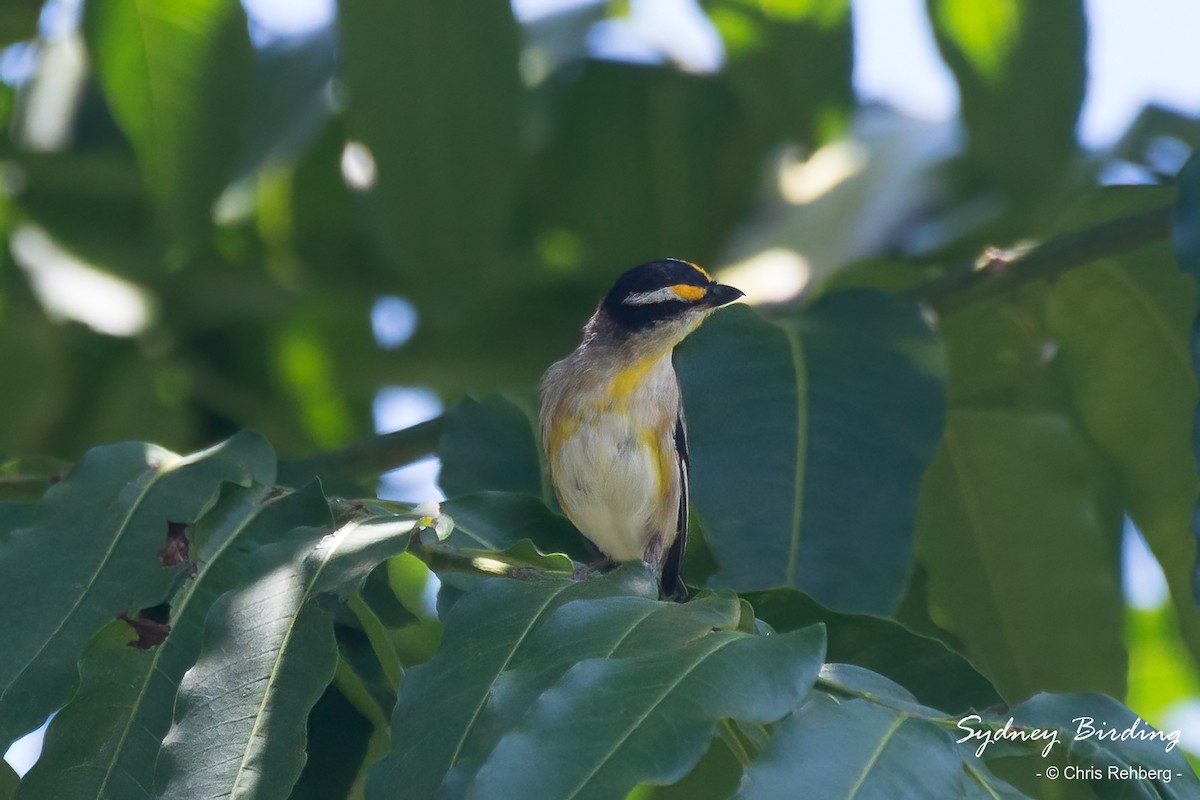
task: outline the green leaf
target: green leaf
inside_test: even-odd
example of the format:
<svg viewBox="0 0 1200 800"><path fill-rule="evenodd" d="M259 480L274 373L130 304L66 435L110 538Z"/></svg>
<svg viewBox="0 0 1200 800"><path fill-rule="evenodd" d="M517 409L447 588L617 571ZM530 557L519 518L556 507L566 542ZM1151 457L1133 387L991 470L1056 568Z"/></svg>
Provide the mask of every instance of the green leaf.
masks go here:
<svg viewBox="0 0 1200 800"><path fill-rule="evenodd" d="M1179 193L1175 209L1172 237L1172 245L1180 267L1193 279L1193 295L1196 283L1200 283L1200 156L1194 153L1178 176ZM1193 375L1200 375L1200 313L1193 318L1188 340L1190 344L1190 362ZM1194 566L1192 596L1200 603L1200 558ZM1200 463L1200 439L1192 435L1193 463ZM1200 541L1200 514L1192 518L1192 534ZM1200 429L1200 404L1193 409L1193 431ZM1185 594L1175 598L1181 602Z"/></svg>
<svg viewBox="0 0 1200 800"><path fill-rule="evenodd" d="M550 510L538 498L523 494L512 494L501 492L480 492L450 499L441 504L442 512L453 520L454 527L446 543L456 547L504 550L527 538L544 553L563 552L577 561L586 561L590 559L582 536L565 517Z"/></svg>
<svg viewBox="0 0 1200 800"><path fill-rule="evenodd" d="M716 259L749 201L758 171L759 152L751 123L730 88L716 75L688 75L674 68L590 60L577 67L561 70L547 81L542 91L555 101L550 140L534 168L532 205L538 232L565 232L581 241L581 264L588 274L612 279L623 269L669 253L702 263Z"/></svg>
<svg viewBox="0 0 1200 800"><path fill-rule="evenodd" d="M682 647L717 630L734 630L739 620L739 606L733 594L706 595L683 605L636 597L611 597L571 601L557 608L533 632L528 642L495 682L491 700L483 710L453 770L441 787L448 798L464 796L483 763L499 742L530 709L542 693L556 686L574 665L587 659L640 657Z"/></svg>
<svg viewBox="0 0 1200 800"><path fill-rule="evenodd" d="M367 758L370 738L374 728L336 688L330 687L314 707L307 724L308 758L302 773L288 800L325 800L354 797L350 793L363 762Z"/></svg>
<svg viewBox="0 0 1200 800"><path fill-rule="evenodd" d="M193 800L241 795L286 798L302 770L305 757L305 724L311 710L333 678L338 660L331 614L320 602L328 596L344 597L356 590L379 562L404 551L418 518L398 515L351 522L322 537L323 529L310 530L315 547L298 558L290 557L293 545L285 543L260 548L254 558L265 569L262 577L247 587L225 594L214 605L206 620L202 652L179 686L174 723L165 741L156 779L160 797Z"/></svg>
<svg viewBox="0 0 1200 800"><path fill-rule="evenodd" d="M236 0L97 0L88 4L83 30L108 106L137 154L144 181L160 207L168 230L186 247L194 246L212 227L212 203L231 180L243 157L253 54L245 14Z"/></svg>
<svg viewBox="0 0 1200 800"><path fill-rule="evenodd" d="M1039 197L1064 176L1076 150L1075 128L1084 93L1087 29L1082 0L1048 3L1025 0L926 0L940 52L957 79L968 140L967 161L986 183L1001 188L1019 211L1027 211L1018 204Z"/></svg>
<svg viewBox="0 0 1200 800"><path fill-rule="evenodd" d="M756 800L791 796L796 787L805 787L805 792L824 799L893 800L900 798L973 797L1022 797L1013 790L1001 795L984 793L965 772L963 752L951 733L918 716L861 699L837 700L819 692L812 692L805 702L776 728L767 749L746 771L736 800ZM991 778L993 785L1002 785L998 779Z"/></svg>
<svg viewBox="0 0 1200 800"><path fill-rule="evenodd" d="M455 766L491 697L496 681L523 653L535 628L561 606L575 599L632 595L656 597L658 592L647 569L625 568L603 577L583 582L564 580L519 581L507 579L490 579L455 603L446 620L446 633L441 648L432 660L409 671L402 684L392 720L392 751L368 774L368 795L385 797L396 787L404 787L405 793L415 797L435 797L446 775Z"/></svg>
<svg viewBox="0 0 1200 800"><path fill-rule="evenodd" d="M444 429L437 448L442 463L438 481L443 492L449 497L484 491L502 491L543 496L542 474L537 443L533 433L535 423L528 412L501 395L488 395L479 400L468 395L446 414Z"/></svg>
<svg viewBox="0 0 1200 800"><path fill-rule="evenodd" d="M20 778L9 764L0 759L0 799L7 800L15 796Z"/></svg>
<svg viewBox="0 0 1200 800"><path fill-rule="evenodd" d="M131 443L93 449L64 480L47 491L33 525L11 534L0 551L0 586L5 587L6 601L0 604L0 626L10 632L0 656L0 743L9 741L35 727L65 701L76 679L76 659L90 637L113 618L161 603L186 567L163 556L172 524L191 523L210 505L221 482L269 482L273 477L275 458L266 442L255 434L241 434L214 448L184 458L150 445Z"/></svg>
<svg viewBox="0 0 1200 800"><path fill-rule="evenodd" d="M718 720L725 718L766 725L786 715L800 700L815 679L823 657L823 630L814 628L769 637L718 631L681 647L640 657L585 660L575 664L555 686L542 694L522 720L502 738L476 779L469 797L588 798L602 799L622 796L639 783L668 784L682 779L707 751ZM533 762L543 765L535 771L528 768Z"/></svg>
<svg viewBox="0 0 1200 800"><path fill-rule="evenodd" d="M509 3L502 0L474 3L427 0L387 4L340 0L338 17L344 63L343 77L348 96L347 119L350 135L371 150L377 171L378 228L393 255L396 266L409 275L422 274L421 287L453 287L456 293L481 291L473 282L497 275L513 215L521 162L518 139L523 94L518 71L520 35Z"/></svg>
<svg viewBox="0 0 1200 800"><path fill-rule="evenodd" d="M1002 702L994 687L966 660L939 641L912 632L892 620L873 616L842 614L825 608L803 593L794 590L780 589L746 595L758 618L777 631L790 631L821 623L825 626L827 638L827 660L858 665L887 677L903 686L924 704L951 712L996 705Z"/></svg>
<svg viewBox="0 0 1200 800"><path fill-rule="evenodd" d="M37 24L42 5L40 0L15 0L4 5L0 10L0 48L23 39L33 39L37 34ZM0 796L4 796L1 789Z"/></svg>
<svg viewBox="0 0 1200 800"><path fill-rule="evenodd" d="M848 117L854 98L852 82L853 44L849 0L753 3L742 0L708 0L702 3L722 38L728 58L723 73L751 115L764 145L773 146L783 143L798 143L810 146L832 137L837 130L831 123Z"/></svg>
<svg viewBox="0 0 1200 800"><path fill-rule="evenodd" d="M1182 751L1166 736L1178 741L1178 732L1163 731L1158 734L1137 715L1116 700L1099 694L1075 694L1063 695L1039 694L1010 710L1015 723L1026 728L1058 729L1058 743L1065 747L1070 762L1079 766L1099 768L1106 779L1091 783L1101 798L1163 798L1167 800L1194 798L1200 791L1200 780ZM1131 766L1168 771L1171 777L1166 780L1133 776L1113 780L1108 774L1109 767L1121 769Z"/></svg>
<svg viewBox="0 0 1200 800"><path fill-rule="evenodd" d="M689 426L693 504L703 517L706 539L720 567L711 584L749 590L788 586L805 590L827 606L844 612L889 613L897 604L911 567L914 514L922 475L934 453L942 428L941 349L913 301L866 291L825 294L793 322L767 323L748 309L736 307L719 313L679 348L677 361Z"/></svg>
<svg viewBox="0 0 1200 800"><path fill-rule="evenodd" d="M1191 436L1198 396L1188 340L1197 308L1195 282L1179 269L1166 242L1069 271L1047 288L1047 326L1059 348L1059 359L1072 388L1074 406L1085 431L1120 473L1122 501L1165 571L1175 607L1194 658L1200 659L1200 612L1193 599L1194 541L1190 529L1198 488ZM1173 198L1170 190L1114 186L1091 197L1071 221L1095 224L1115 216L1165 205Z"/></svg>
<svg viewBox="0 0 1200 800"><path fill-rule="evenodd" d="M934 621L964 642L966 655L989 677L1007 700L1021 699L1037 691L1092 689L1123 695L1127 660L1121 636L1123 609L1118 570L1120 516L1106 499L1112 492L1099 478L1094 454L1069 419L1058 414L1007 409L975 410L951 410L942 449L927 474L918 523L918 545L922 562L928 567L930 612Z"/></svg>
<svg viewBox="0 0 1200 800"><path fill-rule="evenodd" d="M152 797L155 764L172 721L178 687L200 651L205 617L218 596L257 577L250 569L253 555L259 548L285 542L294 550L312 545L301 526L330 522L326 500L316 484L296 493L280 495L278 491L259 485L244 487L226 484L215 506L188 529L196 572L171 601L170 633L160 646L147 649L134 647L135 633L125 621L114 621L101 630L89 644L80 661L80 687L49 725L41 757L22 783L22 798L111 798L115 800Z"/></svg>

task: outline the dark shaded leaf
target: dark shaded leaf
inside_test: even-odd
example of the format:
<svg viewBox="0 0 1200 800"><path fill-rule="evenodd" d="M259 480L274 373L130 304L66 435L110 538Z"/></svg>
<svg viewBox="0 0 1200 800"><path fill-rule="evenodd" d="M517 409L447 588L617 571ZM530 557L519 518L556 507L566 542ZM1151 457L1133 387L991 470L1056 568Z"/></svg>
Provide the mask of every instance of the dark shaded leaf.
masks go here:
<svg viewBox="0 0 1200 800"><path fill-rule="evenodd" d="M689 645L716 630L734 630L739 618L738 604L733 595L705 595L686 604L666 603L640 597L611 597L571 601L557 608L533 632L527 644L497 679L490 699L463 747L460 758L441 789L449 797L462 797L493 749L536 702L540 695L558 684L574 665L586 659L629 658L649 655Z"/></svg>
<svg viewBox="0 0 1200 800"><path fill-rule="evenodd" d="M467 396L446 414L444 429L438 445L441 467L438 480L442 491L449 497L485 491L498 491L544 495L540 459L534 434L536 410L532 414L503 396L489 395L479 399Z"/></svg>
<svg viewBox="0 0 1200 800"><path fill-rule="evenodd" d="M1104 778L1088 782L1100 798L1163 798L1167 800L1193 798L1200 792L1200 781L1182 751L1167 738L1172 732L1156 732L1133 712L1112 698L1097 694L1077 694L1063 695L1039 694L1011 709L1011 717L1017 724L1029 728L1056 729L1060 732L1059 744L1065 747L1070 762L1079 766L1099 768ZM1119 779L1109 778L1110 766L1120 769L1136 766L1148 770L1167 770L1172 777L1168 780L1130 776ZM1105 732L1109 738L1100 738Z"/></svg>
<svg viewBox="0 0 1200 800"><path fill-rule="evenodd" d="M441 504L442 512L453 520L454 526L446 543L458 547L503 550L526 538L544 553L562 552L578 561L589 561L590 556L583 537L565 517L549 510L538 498L523 494L512 494L501 492L480 492L475 494L452 498Z"/></svg>
<svg viewBox="0 0 1200 800"><path fill-rule="evenodd" d="M793 321L774 325L737 306L719 313L679 349L677 361L687 412L692 460L693 503L703 517L706 539L721 569L710 583L745 590L790 586L804 589L824 604L841 611L887 613L894 609L904 588L912 556L913 521L922 474L940 439L943 403L941 349L912 301L863 290L825 295Z"/></svg>
<svg viewBox="0 0 1200 800"><path fill-rule="evenodd" d="M399 268L409 275L423 275L420 286L478 290L471 282L481 280L499 266L498 255L505 250L517 187L520 158L518 139L522 90L518 74L519 32L509 3L502 0L474 3L433 0L383 4L344 0L338 3L350 135L371 150L377 170L378 229Z"/></svg>
<svg viewBox="0 0 1200 800"><path fill-rule="evenodd" d="M704 263L714 259L748 201L754 185L757 155L752 129L731 89L717 76L686 75L674 69L608 61L588 61L578 68L563 69L549 80L545 92L559 99L551 141L537 163L532 201L539 230L567 231L582 241L582 262L615 277L622 269L668 254Z"/></svg>
<svg viewBox="0 0 1200 800"><path fill-rule="evenodd" d="M622 796L639 783L670 784L686 776L707 750L718 720L726 718L765 725L779 719L798 703L814 680L823 658L824 634L818 626L782 635L762 636L720 631L678 648L639 657L588 660L576 663L555 686L542 694L524 718L504 736L480 771L468 797L486 798L504 794L513 797L604 799ZM527 768L535 760L544 766L536 771Z"/></svg>
<svg viewBox="0 0 1200 800"><path fill-rule="evenodd" d="M979 761L972 765L977 775L968 774L965 760L974 758L959 746L950 732L921 717L861 699L838 700L814 691L800 707L777 727L765 752L746 770L737 800L789 797L801 785L814 797L871 800L892 800L936 798L1024 797L988 773ZM976 783L979 778L986 780L989 791Z"/></svg>
<svg viewBox="0 0 1200 800"><path fill-rule="evenodd" d="M1002 703L1000 697L987 679L962 657L940 642L912 632L892 620L872 616L843 614L826 609L803 593L794 590L780 589L746 595L758 618L777 631L790 631L821 623L826 627L828 661L855 664L885 676L903 686L924 704L950 712L981 709Z"/></svg>
<svg viewBox="0 0 1200 800"><path fill-rule="evenodd" d="M446 619L446 634L441 648L432 660L406 673L393 715L391 752L368 775L369 795L386 797L398 787L415 797L434 797L447 774L455 765L491 696L496 679L509 668L529 645L531 633L559 607L575 599L632 595L657 597L657 588L648 570L625 568L602 578L581 582L546 580L527 582L492 578L456 603Z"/></svg>

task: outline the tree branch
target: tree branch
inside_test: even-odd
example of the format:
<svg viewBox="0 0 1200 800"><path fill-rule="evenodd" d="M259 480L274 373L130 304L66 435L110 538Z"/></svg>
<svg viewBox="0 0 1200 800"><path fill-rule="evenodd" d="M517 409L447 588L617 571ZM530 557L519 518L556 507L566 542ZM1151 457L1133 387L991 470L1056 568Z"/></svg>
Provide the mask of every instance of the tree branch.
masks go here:
<svg viewBox="0 0 1200 800"><path fill-rule="evenodd" d="M1049 240L1019 255L1009 257L994 251L984 254L987 259L978 269L962 272L958 271L942 276L917 287L917 291L939 315L945 315L966 306L1041 280L1052 279L1070 269L1085 265L1101 258L1118 255L1167 238L1171 230L1172 206L1167 206L1116 219L1097 226Z"/></svg>
<svg viewBox="0 0 1200 800"><path fill-rule="evenodd" d="M409 464L436 453L437 444L444 426L444 417L441 416L398 431L378 435L337 450L300 462L293 463L293 470L321 474L333 475L348 480L371 477Z"/></svg>

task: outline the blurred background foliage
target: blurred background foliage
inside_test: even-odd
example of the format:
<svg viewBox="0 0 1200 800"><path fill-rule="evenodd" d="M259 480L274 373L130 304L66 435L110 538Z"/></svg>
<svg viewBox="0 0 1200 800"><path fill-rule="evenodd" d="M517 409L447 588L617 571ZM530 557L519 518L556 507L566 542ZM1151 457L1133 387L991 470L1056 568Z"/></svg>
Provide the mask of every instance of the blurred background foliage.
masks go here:
<svg viewBox="0 0 1200 800"><path fill-rule="evenodd" d="M913 461L879 464L868 441L840 465L839 441L808 440L817 464L805 480L838 475L841 497L802 520L830 540L810 557L808 573L871 518L856 520L856 500L904 472L894 566L876 597L792 568L779 581L720 561L740 523L738 499L698 503L711 549L693 555L693 573L742 590L796 584L836 609L893 614L964 649L1009 700L1038 689L1099 689L1121 697L1155 723L1197 692L1200 619L1191 592L1195 487L1190 417L1197 401L1188 343L1195 289L1167 245L1165 218L1146 247L1105 257L1055 281L976 296L955 306L956 289L988 245L1019 246L1171 205L1176 173L1200 138L1200 121L1162 107L1147 107L1110 147L1085 149L1077 135L1088 70L1089 21L1082 0L927 0L925 17L958 89L960 114L944 124L917 120L855 93L855 30L849 0L705 0L681 5L712 39L712 60L688 56L649 3L342 2L302 35L274 34L234 0L7 0L0 9L0 457L36 454L74 460L93 443L153 440L178 452L202 447L245 427L262 431L284 458L306 459L421 420L471 391L513 391L520 409L543 368L574 346L581 323L615 276L635 263L671 254L712 267L785 331L833 343L793 367L801 377L797 403L835 432L876 420L893 390L917 415L878 424ZM779 343L748 316L717 317L706 349L685 350L680 372L703 390L704 358L732 331L758 347ZM1122 596L1122 577L1154 570L1134 525L1164 566L1172 604L1160 597L1129 611ZM476 480L463 465L471 439L449 437L442 448L461 448L442 486L448 495L508 487ZM805 406L805 368L837 389ZM854 287L897 293L895 301L832 297ZM893 375L930 374L946 386L931 394L921 381L897 387ZM934 334L913 325L928 300L940 313ZM877 404L844 410L838 400L850 391ZM856 382L855 359L866 358L875 384ZM453 431L471 430L471 406L456 412ZM497 401L485 406L508 421L522 417ZM808 486L812 497L836 497L837 487ZM506 449L493 474L511 476Z"/></svg>

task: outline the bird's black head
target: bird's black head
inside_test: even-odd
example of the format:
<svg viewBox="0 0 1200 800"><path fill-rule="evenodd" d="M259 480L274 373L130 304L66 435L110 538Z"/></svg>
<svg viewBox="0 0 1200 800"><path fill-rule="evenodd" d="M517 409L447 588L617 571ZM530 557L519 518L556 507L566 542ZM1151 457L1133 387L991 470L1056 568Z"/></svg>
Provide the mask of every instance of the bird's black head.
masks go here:
<svg viewBox="0 0 1200 800"><path fill-rule="evenodd" d="M689 262L669 258L646 263L629 270L620 277L602 302L601 307L616 324L628 330L639 331L698 312L706 315L711 310L734 301L743 296L741 290L715 282L704 270Z"/></svg>

